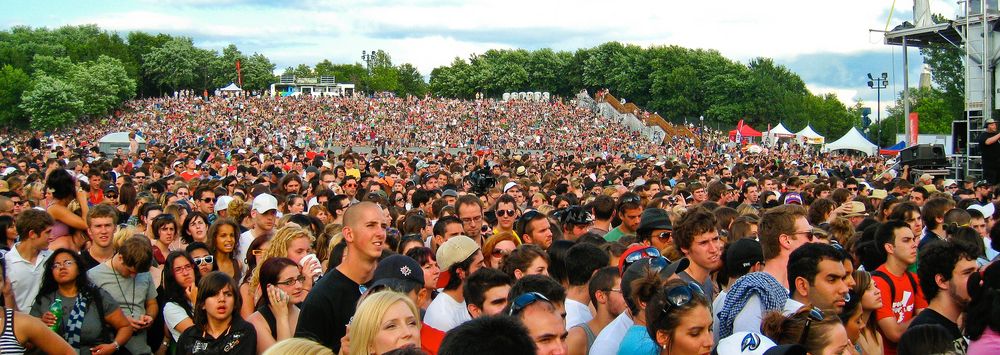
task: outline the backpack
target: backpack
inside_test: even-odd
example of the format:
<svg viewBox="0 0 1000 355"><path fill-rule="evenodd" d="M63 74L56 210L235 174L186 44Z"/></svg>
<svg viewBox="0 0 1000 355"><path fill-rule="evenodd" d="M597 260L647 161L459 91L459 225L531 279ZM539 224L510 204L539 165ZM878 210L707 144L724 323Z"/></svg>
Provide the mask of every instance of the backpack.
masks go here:
<svg viewBox="0 0 1000 355"><path fill-rule="evenodd" d="M871 273L871 277L877 277L885 281L888 285L890 289L890 301L891 303L895 296L895 286L890 275L886 274L887 273L877 270ZM909 271L903 271L909 281L911 287L914 291L914 298L919 291L918 286L913 276L913 273Z"/></svg>

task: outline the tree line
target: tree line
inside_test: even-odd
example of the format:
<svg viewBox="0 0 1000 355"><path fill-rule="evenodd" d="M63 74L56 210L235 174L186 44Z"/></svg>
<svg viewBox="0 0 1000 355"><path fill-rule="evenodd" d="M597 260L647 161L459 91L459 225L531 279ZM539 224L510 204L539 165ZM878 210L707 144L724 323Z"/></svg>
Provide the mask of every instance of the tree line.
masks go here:
<svg viewBox="0 0 1000 355"><path fill-rule="evenodd" d="M478 93L499 98L504 92L543 91L570 98L583 88L593 93L600 89L610 89L613 94L676 123L691 122L699 124L702 115L707 126L722 128L733 127L740 118L760 131L781 121L793 131L811 124L816 131L829 137L838 137L853 126L860 126L860 104L847 107L832 94L812 95L799 76L768 58L756 58L744 64L724 57L718 51L674 46L643 47L612 42L575 51L533 50L488 50L434 69L427 80L411 63L394 64L388 52L377 50L362 63L334 63L326 58L314 65L302 64L286 68L282 73L303 77L334 76L338 82L354 83L360 92L393 92L398 95L433 96L471 99ZM107 114L130 98L167 96L178 90L210 91L237 81L236 62L241 62L243 89L262 92L275 82L276 65L261 53L245 54L232 44L219 51L196 47L192 38L135 31L124 36L90 25L49 28L14 27L0 33L0 125L48 129Z"/></svg>
<svg viewBox="0 0 1000 355"><path fill-rule="evenodd" d="M815 95L810 93L799 76L768 58L756 58L745 64L726 58L715 50L693 49L676 46L653 46L647 48L615 42L610 42L591 48L580 49L573 52L544 49L530 51L522 49L494 50L464 58L457 58L449 65L436 68L430 74L430 91L437 96L471 98L480 92L495 98L506 92L531 91L547 91L564 97L575 95L582 87L591 93L607 88L615 95L676 123L691 122L701 124L701 116L706 126L723 128L732 127L741 119L761 131L782 121L791 130L802 129L809 123L818 133L837 138L853 126L860 126L860 104L848 108L832 94Z"/></svg>

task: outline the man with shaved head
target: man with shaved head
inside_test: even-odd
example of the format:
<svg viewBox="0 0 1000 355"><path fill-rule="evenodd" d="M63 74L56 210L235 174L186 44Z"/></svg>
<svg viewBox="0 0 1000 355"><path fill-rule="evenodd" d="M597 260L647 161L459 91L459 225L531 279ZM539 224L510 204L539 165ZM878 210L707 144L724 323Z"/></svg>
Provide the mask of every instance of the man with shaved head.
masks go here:
<svg viewBox="0 0 1000 355"><path fill-rule="evenodd" d="M387 226L380 207L373 202L362 202L348 208L344 215L344 225L342 233L347 245L345 260L338 266L323 276L309 293L302 305L295 337L303 337L313 339L338 353L341 339L346 333L346 327L354 313L356 305L362 293L361 285L369 282L385 244Z"/></svg>

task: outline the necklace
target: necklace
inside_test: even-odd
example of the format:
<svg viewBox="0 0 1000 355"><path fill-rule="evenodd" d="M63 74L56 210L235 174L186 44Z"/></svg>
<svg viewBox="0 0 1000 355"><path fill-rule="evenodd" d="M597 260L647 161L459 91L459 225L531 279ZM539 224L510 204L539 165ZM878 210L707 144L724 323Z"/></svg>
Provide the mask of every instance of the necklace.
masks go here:
<svg viewBox="0 0 1000 355"><path fill-rule="evenodd" d="M127 309L128 315L131 318L135 318L134 316L136 312L133 313L132 306L135 302L136 298L135 291L135 283L133 279L132 286L132 299L130 300L126 298L125 301ZM121 293L123 298L125 298L125 294L120 281L117 270L114 269L112 259L107 262L113 273L115 277L116 283Z"/></svg>

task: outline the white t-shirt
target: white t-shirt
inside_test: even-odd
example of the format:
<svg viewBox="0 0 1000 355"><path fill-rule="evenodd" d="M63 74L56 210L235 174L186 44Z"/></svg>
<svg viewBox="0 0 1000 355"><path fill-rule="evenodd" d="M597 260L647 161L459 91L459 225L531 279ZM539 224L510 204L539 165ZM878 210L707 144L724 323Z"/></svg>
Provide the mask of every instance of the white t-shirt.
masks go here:
<svg viewBox="0 0 1000 355"><path fill-rule="evenodd" d="M740 332L746 332L761 333L760 329L763 315L759 296L753 295L749 299L741 311L737 315L733 323L733 333ZM788 298L785 303L782 313L787 316L798 310L803 304Z"/></svg>
<svg viewBox="0 0 1000 355"><path fill-rule="evenodd" d="M712 303L712 309L713 323L712 327L715 344L718 344L719 340L719 313L721 313L723 307L725 302L726 294L729 292L726 290L722 290Z"/></svg>
<svg viewBox="0 0 1000 355"><path fill-rule="evenodd" d="M458 302L446 293L442 292L436 297L428 307L425 313L424 323L442 332L446 332L471 319L466 306L465 302Z"/></svg>
<svg viewBox="0 0 1000 355"><path fill-rule="evenodd" d="M252 232L253 230L251 229L239 235L238 247L239 249L238 260L242 265L242 275L245 275L247 271L247 266L246 259L249 248L255 237Z"/></svg>
<svg viewBox="0 0 1000 355"><path fill-rule="evenodd" d="M566 327L567 331L574 326L588 322L593 319L593 316L588 305L568 298L565 300L566 320Z"/></svg>
<svg viewBox="0 0 1000 355"><path fill-rule="evenodd" d="M183 308L174 302L167 302L164 307L163 312L164 319L167 326L174 341L177 341L181 333L174 328L183 321L190 318Z"/></svg>
<svg viewBox="0 0 1000 355"><path fill-rule="evenodd" d="M40 251L33 264L21 257L16 247L20 243L15 243L14 247L4 255L6 262L6 277L11 283L11 289L14 295L17 311L28 314L39 293L43 277L46 270L44 264L53 252L46 250Z"/></svg>
<svg viewBox="0 0 1000 355"><path fill-rule="evenodd" d="M603 329L596 338L590 350L589 354L617 354L618 350L623 339L629 328L635 324L632 318L628 315L628 311L624 311Z"/></svg>

